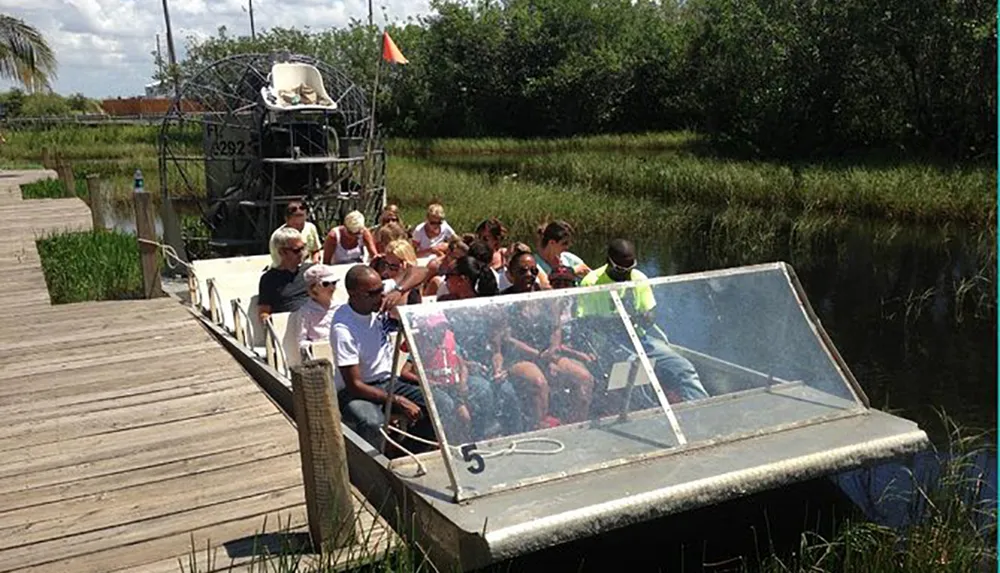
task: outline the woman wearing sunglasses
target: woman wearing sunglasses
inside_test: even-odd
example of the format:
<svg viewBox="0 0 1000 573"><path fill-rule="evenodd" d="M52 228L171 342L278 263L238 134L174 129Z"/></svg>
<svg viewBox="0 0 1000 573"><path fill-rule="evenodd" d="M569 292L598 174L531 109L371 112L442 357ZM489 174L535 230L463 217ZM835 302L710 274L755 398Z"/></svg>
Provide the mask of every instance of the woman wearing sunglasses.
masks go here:
<svg viewBox="0 0 1000 573"><path fill-rule="evenodd" d="M456 234L445 219L443 206L435 203L428 206L425 221L417 225L413 232L413 243L418 257L423 257L429 255L442 255L447 253L447 241Z"/></svg>
<svg viewBox="0 0 1000 573"><path fill-rule="evenodd" d="M328 341L333 311L337 309L332 301L338 280L331 266L316 264L305 270L303 276L307 287L308 301L290 315L283 342L289 366L293 366L301 363L301 349L307 344Z"/></svg>
<svg viewBox="0 0 1000 573"><path fill-rule="evenodd" d="M383 209L378 220L378 225L383 226L392 223L405 227L400 215L398 205L394 204L388 204Z"/></svg>
<svg viewBox="0 0 1000 573"><path fill-rule="evenodd" d="M319 262L321 245L318 231L315 225L307 220L307 209L301 201L290 201L286 207L285 216L285 223L273 232L269 242L269 248L272 260L271 267L276 269L280 264L280 258L276 238L278 231L287 228L293 228L300 232L306 246L306 261L315 263Z"/></svg>
<svg viewBox="0 0 1000 573"><path fill-rule="evenodd" d="M525 401L529 428L539 429L556 426L564 422L578 422L587 419L594 385L594 378L582 363L561 354L563 321L570 317L561 306L563 301L556 299L544 299L510 304L504 327L495 330L494 376L499 379L509 377ZM539 270L534 258L529 252L512 254L508 269L512 285L501 294L517 294L540 290L536 280ZM554 411L550 410L550 396L566 397L565 403L560 403ZM550 385L560 392L551 394ZM512 364L504 371L504 363Z"/></svg>
<svg viewBox="0 0 1000 573"><path fill-rule="evenodd" d="M399 239L389 243L385 248L384 253L373 259L372 265L379 273L383 280L384 292L388 293L394 290L397 284L410 268L417 265L417 260L412 246L407 239ZM422 300L420 288L414 288L407 293L406 304L419 304Z"/></svg>
<svg viewBox="0 0 1000 573"><path fill-rule="evenodd" d="M364 261L366 249L369 260L379 254L372 233L365 226L365 220L363 214L358 211L352 211L345 216L343 225L337 226L328 233L323 248L323 264L337 264L360 263Z"/></svg>

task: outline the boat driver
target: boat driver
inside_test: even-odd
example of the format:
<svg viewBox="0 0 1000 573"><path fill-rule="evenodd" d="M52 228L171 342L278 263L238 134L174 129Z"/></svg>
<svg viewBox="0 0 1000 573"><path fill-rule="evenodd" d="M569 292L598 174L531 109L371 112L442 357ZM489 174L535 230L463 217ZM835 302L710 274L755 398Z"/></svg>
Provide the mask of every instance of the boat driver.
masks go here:
<svg viewBox="0 0 1000 573"><path fill-rule="evenodd" d="M644 350L653 366L655 374L668 395L675 393L683 400L697 400L708 396L693 365L685 358L675 351L665 339L649 332L660 332L653 319L654 309L657 304L651 286L644 284L620 293L626 305L632 303L631 315ZM607 245L607 264L588 273L580 282L581 287L624 282L646 280L646 276L636 268L636 251L632 242L622 239L613 239ZM585 320L589 317L617 316L612 301L604 292L579 296L576 312L577 317Z"/></svg>

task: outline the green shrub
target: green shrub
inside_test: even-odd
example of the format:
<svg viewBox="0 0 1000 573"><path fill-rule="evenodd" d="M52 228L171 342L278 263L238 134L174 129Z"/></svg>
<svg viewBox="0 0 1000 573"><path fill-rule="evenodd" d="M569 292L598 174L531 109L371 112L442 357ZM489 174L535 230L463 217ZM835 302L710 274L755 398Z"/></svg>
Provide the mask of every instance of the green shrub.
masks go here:
<svg viewBox="0 0 1000 573"><path fill-rule="evenodd" d="M93 231L53 235L38 240L37 244L42 266L51 299L53 304L101 300L115 300L143 298L143 285L138 245L135 236L117 231L97 230Z"/></svg>

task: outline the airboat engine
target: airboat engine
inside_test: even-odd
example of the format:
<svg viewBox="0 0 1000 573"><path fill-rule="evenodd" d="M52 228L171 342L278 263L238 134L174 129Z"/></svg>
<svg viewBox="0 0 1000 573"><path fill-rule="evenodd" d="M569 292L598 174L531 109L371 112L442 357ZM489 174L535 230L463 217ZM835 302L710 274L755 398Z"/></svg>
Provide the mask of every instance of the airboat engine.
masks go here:
<svg viewBox="0 0 1000 573"><path fill-rule="evenodd" d="M203 219L211 233L209 246L224 256L265 253L271 232L284 222L284 209L289 201L301 199L309 209L311 218L323 231L338 225L349 211L360 210L368 220L374 220L385 203L385 153L379 137L371 122L371 109L364 91L337 70L309 56L281 54L245 54L226 57L207 66L184 83L163 122L159 138L161 193L165 203L178 196L205 197Z"/></svg>

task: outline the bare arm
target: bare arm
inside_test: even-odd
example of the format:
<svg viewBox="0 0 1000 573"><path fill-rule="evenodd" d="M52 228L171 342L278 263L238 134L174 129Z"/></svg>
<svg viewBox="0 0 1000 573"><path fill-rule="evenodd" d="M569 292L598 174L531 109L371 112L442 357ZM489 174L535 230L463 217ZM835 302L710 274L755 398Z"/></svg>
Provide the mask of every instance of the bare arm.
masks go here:
<svg viewBox="0 0 1000 573"><path fill-rule="evenodd" d="M369 260L379 255L379 252L376 245L372 234L369 229L363 229L363 241L366 248L369 254Z"/></svg>
<svg viewBox="0 0 1000 573"><path fill-rule="evenodd" d="M431 273L426 267L411 265L405 269L403 276L397 280L397 288L400 290L394 290L384 296L381 312L390 312L403 301L405 300L407 292L423 283Z"/></svg>
<svg viewBox="0 0 1000 573"><path fill-rule="evenodd" d="M323 246L323 254L322 258L323 264L330 265L337 245L337 239L336 228L333 228L326 236Z"/></svg>
<svg viewBox="0 0 1000 573"><path fill-rule="evenodd" d="M266 322L272 312L271 306L266 304L258 304L257 310L258 316L262 323Z"/></svg>
<svg viewBox="0 0 1000 573"><path fill-rule="evenodd" d="M400 379L416 384L419 384L419 377L412 362L406 361L404 363L399 376Z"/></svg>

